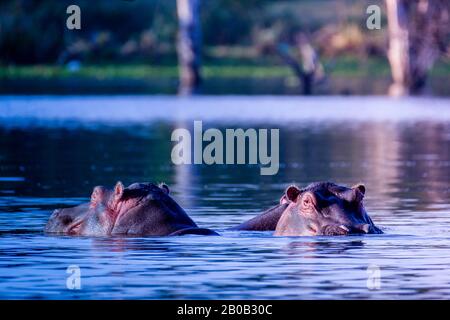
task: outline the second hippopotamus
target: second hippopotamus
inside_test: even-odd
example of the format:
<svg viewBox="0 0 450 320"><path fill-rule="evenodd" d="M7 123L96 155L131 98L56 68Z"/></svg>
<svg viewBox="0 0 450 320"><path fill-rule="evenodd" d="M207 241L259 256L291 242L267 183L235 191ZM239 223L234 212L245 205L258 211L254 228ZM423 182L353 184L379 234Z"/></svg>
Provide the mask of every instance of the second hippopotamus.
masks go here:
<svg viewBox="0 0 450 320"><path fill-rule="evenodd" d="M120 235L158 236L193 234L204 235L218 235L213 231L208 229L200 228L172 198L169 194L169 187L164 184L157 185L152 183L134 183L125 188L119 181L112 190L102 186L98 186L93 189L90 202L75 207L55 210L51 216L45 228L46 233L73 235L99 236Z"/></svg>
<svg viewBox="0 0 450 320"><path fill-rule="evenodd" d="M234 228L234 230L267 231L275 231L274 236L303 236L326 235L373 234L381 234L382 232L373 222L365 210L363 202L366 191L365 185L358 184L350 188L330 182L316 182L302 188L292 185L287 188L278 205L249 220Z"/></svg>

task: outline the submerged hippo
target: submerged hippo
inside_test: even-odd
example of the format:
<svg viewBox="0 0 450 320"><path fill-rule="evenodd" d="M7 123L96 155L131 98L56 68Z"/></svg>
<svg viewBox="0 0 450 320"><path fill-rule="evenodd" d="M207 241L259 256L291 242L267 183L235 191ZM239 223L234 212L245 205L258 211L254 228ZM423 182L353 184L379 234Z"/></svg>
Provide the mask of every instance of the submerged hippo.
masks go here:
<svg viewBox="0 0 450 320"><path fill-rule="evenodd" d="M125 188L122 183L118 181L113 190L100 186L95 187L92 193L90 202L72 208L58 209L53 212L45 228L45 232L50 233L74 235L104 236L113 235L126 235L159 236L193 234L206 235L218 235L213 230L199 228L196 224L176 202L169 196L169 188L164 184L157 185L150 183L135 183Z"/></svg>
<svg viewBox="0 0 450 320"><path fill-rule="evenodd" d="M328 182L313 183L302 189L295 186L289 186L278 205L264 212L260 215L234 228L238 230L251 230L256 231L275 230L274 236L334 235L363 234L379 234L383 231L376 227L365 210L363 204L363 199L366 191L364 185L359 184L349 188Z"/></svg>
<svg viewBox="0 0 450 320"><path fill-rule="evenodd" d="M229 230L235 230L258 231L271 231L275 230L279 220L281 216L291 202L285 194L280 199L279 204L267 210L255 217L235 227L233 227Z"/></svg>

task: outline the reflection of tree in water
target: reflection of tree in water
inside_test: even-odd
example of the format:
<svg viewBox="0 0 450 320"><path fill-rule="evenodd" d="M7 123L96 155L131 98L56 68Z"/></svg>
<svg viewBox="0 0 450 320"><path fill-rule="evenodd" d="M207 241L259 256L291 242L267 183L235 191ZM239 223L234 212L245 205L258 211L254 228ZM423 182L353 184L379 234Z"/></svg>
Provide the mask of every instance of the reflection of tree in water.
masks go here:
<svg viewBox="0 0 450 320"><path fill-rule="evenodd" d="M23 177L24 181L11 183L11 187L18 195L88 197L93 187L98 184L111 186L119 179L126 184L137 181L164 181L171 186L177 197L185 201L195 200L197 204L216 193L230 193L218 205L230 208L264 208L277 202L287 184L294 183L303 186L313 181L330 180L342 184L350 185L360 182L365 183L368 190L366 200L368 208L417 210L427 208L432 204L446 203L448 196L450 149L448 124L424 121L407 123L361 122L333 122L326 124L310 123L280 126L280 172L275 176L259 176L259 166L235 165L202 165L177 167L171 164L170 155L173 144L170 140L171 131L176 127L190 128L192 123L170 123L160 122L142 126L116 127L79 127L71 129L46 127L30 129L0 129L1 164L4 176ZM204 129L212 126L221 129L234 126L207 123ZM274 128L273 124L262 124L258 127ZM232 201L228 199L232 195L236 198ZM205 186L213 188L208 191ZM415 200L408 202L403 199Z"/></svg>
<svg viewBox="0 0 450 320"><path fill-rule="evenodd" d="M156 124L148 126L132 126L124 128L119 127L111 128L106 126L98 128L82 127L66 129L60 127L52 128L17 129L0 131L1 142L0 149L3 155L2 164L7 165L7 175L12 176L23 176L25 181L14 185L16 192L22 195L42 196L51 190L51 196L64 195L74 197L78 196L89 197L89 193L95 185L112 186L117 180L121 180L126 184L138 181L167 181L171 172L165 169L170 161L170 150L171 146L167 138L170 134L168 126L163 124Z"/></svg>
<svg viewBox="0 0 450 320"><path fill-rule="evenodd" d="M402 143L400 150L400 156L408 164L399 167L404 192L398 196L413 198L419 200L409 205L413 205L415 210L427 210L431 204L448 202L448 191L450 178L449 167L450 152L449 129L448 124L444 123L421 122L401 127L399 131Z"/></svg>
<svg viewBox="0 0 450 320"><path fill-rule="evenodd" d="M433 203L446 201L449 177L448 162L450 158L448 126L444 123L423 122L410 124L381 122L351 123L343 122L318 126L313 125L282 130L284 147L280 148L282 153L280 157L287 165L286 169L280 171L286 181L294 181L301 185L320 180L332 180L336 182L350 185L359 182L365 183L368 190L367 201L369 207L374 204L385 208L402 207L406 204L398 199L417 198L418 201L407 205L415 204L413 209L423 208Z"/></svg>
<svg viewBox="0 0 450 320"><path fill-rule="evenodd" d="M379 123L352 123L344 122L324 125L312 125L304 128L292 129L285 135L285 161L289 164L286 170L286 177L294 177L296 181L307 183L311 181L332 179L339 183L351 184L370 181L377 183L369 186L369 192L376 192L381 188L379 181L383 181L384 186L386 179L395 179L395 170L386 166L388 160L395 160L398 146L395 136L395 126ZM297 163L297 167L292 165Z"/></svg>

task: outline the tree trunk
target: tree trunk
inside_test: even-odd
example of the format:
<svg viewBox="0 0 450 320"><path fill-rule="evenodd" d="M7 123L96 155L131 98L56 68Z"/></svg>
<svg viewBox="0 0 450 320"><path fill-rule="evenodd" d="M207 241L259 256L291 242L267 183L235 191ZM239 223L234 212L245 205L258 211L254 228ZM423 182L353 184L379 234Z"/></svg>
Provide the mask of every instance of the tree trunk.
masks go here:
<svg viewBox="0 0 450 320"><path fill-rule="evenodd" d="M303 95L309 95L313 94L314 83L322 78L323 78L323 67L318 58L318 56L308 39L304 34L297 34L295 41L295 48L301 59L300 63L297 61L296 57L291 55L289 51L289 47L286 45L278 45L276 49L278 54L288 66L290 66L297 77L301 85L301 91Z"/></svg>
<svg viewBox="0 0 450 320"><path fill-rule="evenodd" d="M387 14L388 21L389 41L388 57L391 67L391 71L393 82L389 89L389 95L400 96L408 94L407 84L409 76L409 41L406 11L404 2L400 0L386 0Z"/></svg>
<svg viewBox="0 0 450 320"><path fill-rule="evenodd" d="M422 94L425 92L428 72L432 68L434 61L438 58L440 53L443 49L449 29L448 24L448 0L386 0L387 16L388 20L389 42L388 57L391 67L391 71L393 82L389 90L390 95L397 96Z"/></svg>
<svg viewBox="0 0 450 320"><path fill-rule="evenodd" d="M177 48L179 64L179 94L184 95L188 95L198 93L199 88L201 81L200 71L201 59L201 29L199 12L200 0L177 0L177 11L179 23L179 28Z"/></svg>

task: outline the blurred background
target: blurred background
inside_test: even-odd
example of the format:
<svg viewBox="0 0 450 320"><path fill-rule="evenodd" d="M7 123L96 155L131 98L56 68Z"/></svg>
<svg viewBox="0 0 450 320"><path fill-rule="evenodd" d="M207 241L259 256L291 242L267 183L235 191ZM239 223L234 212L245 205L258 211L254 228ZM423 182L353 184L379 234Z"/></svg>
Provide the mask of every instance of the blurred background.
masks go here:
<svg viewBox="0 0 450 320"><path fill-rule="evenodd" d="M447 81L450 73L449 2L445 0L363 0L359 1L339 0L289 0L279 1L257 0L127 0L58 0L3 0L0 4L0 94L24 93L93 94L130 93L161 94L270 94L410 95L450 95L450 91ZM80 7L81 29L69 30L65 25L71 14L65 10L74 4ZM368 10L373 4L380 8L379 12ZM367 27L378 22L380 29ZM381 19L372 16L379 13Z"/></svg>

